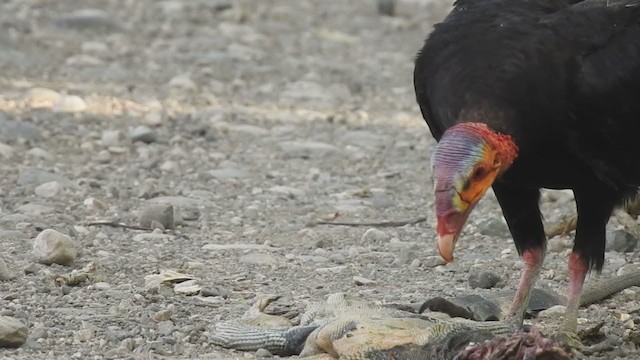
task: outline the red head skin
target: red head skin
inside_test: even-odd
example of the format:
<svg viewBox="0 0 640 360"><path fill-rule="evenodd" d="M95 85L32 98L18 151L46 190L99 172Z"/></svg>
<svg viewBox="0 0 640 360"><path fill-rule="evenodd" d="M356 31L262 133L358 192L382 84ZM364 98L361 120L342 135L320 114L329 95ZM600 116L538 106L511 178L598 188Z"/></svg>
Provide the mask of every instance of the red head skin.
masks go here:
<svg viewBox="0 0 640 360"><path fill-rule="evenodd" d="M496 178L510 166L517 156L518 149L512 137L492 130L484 123L468 122L458 124L448 129L443 135L435 149L432 158L432 164L435 186L438 246L440 254L445 261L452 262L455 245L469 214L491 185Z"/></svg>

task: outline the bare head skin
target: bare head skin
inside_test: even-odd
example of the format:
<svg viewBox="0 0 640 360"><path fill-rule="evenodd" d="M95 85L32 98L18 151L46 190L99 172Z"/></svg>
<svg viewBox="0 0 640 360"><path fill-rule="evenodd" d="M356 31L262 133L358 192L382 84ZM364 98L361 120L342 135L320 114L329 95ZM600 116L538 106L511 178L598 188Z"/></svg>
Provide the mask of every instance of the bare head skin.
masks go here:
<svg viewBox="0 0 640 360"><path fill-rule="evenodd" d="M456 243L464 225L470 213L492 184L498 175L507 169L517 156L517 147L510 136L494 132L484 124L467 122L458 124L448 129L441 138L432 155L432 168L435 189L438 243L439 252L443 259L448 262L453 261L453 254Z"/></svg>

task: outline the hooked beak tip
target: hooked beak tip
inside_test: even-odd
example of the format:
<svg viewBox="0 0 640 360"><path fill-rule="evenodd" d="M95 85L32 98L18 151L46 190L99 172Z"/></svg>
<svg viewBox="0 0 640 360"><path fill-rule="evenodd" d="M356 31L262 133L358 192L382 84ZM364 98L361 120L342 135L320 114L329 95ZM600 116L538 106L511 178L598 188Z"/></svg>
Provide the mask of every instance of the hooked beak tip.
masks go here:
<svg viewBox="0 0 640 360"><path fill-rule="evenodd" d="M440 256L448 263L450 263L454 261L453 254L454 250L456 241L456 236L453 234L448 234L444 235L438 235L438 248Z"/></svg>

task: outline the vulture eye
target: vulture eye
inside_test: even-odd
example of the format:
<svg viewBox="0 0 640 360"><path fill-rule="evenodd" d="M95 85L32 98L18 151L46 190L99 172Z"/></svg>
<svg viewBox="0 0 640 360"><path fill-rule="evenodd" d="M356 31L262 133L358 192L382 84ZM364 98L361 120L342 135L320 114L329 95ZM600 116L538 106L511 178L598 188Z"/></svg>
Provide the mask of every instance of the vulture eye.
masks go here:
<svg viewBox="0 0 640 360"><path fill-rule="evenodd" d="M485 167L479 166L474 171L472 175L472 179L475 180L480 180L486 175L486 171Z"/></svg>

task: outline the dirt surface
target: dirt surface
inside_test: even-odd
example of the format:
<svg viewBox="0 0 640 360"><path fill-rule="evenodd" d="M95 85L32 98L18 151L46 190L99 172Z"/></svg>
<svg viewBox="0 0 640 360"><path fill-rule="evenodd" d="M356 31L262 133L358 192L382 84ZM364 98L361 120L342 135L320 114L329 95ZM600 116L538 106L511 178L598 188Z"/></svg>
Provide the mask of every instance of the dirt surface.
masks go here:
<svg viewBox="0 0 640 360"><path fill-rule="evenodd" d="M521 266L495 199L491 192L475 210L458 245L456 262L445 266L436 253L433 221L393 228L307 226L315 220L339 215L341 221L403 220L433 215L429 157L435 143L419 113L412 86L413 57L433 24L447 13L450 4L411 0L399 1L396 17L378 16L374 1L310 0L231 1L227 0L120 0L78 1L11 0L0 3L0 164L1 168L0 257L6 263L10 279L0 283L0 315L13 316L28 327L29 338L19 349L0 349L0 357L10 359L194 358L253 357L212 346L207 336L214 323L241 315L258 295L277 294L294 307L340 290L371 301L418 303L433 295L451 296L473 291L467 281L469 274L484 270L500 275L500 286L515 286ZM640 288L632 288L609 300L581 311L581 329L605 322L600 334L619 338L621 345L614 351L595 358L640 358L635 342L640 340ZM40 264L33 251L34 238L45 228L69 235L78 251L72 266ZM566 260L572 238L553 238L540 283L562 291L566 285ZM99 219L140 226L140 214L172 204L176 229L148 231L88 224ZM168 269L195 277L195 293L177 294L172 285L152 286L144 278ZM550 223L574 211L571 193L544 192L543 212ZM604 274L610 276L637 266L625 263L632 253L608 251ZM84 269L90 274L76 284L57 277ZM152 228L166 220L152 215L141 216ZM372 281L356 286L355 275Z"/></svg>

